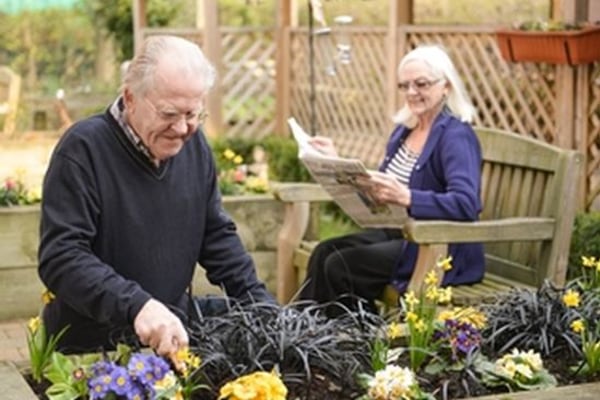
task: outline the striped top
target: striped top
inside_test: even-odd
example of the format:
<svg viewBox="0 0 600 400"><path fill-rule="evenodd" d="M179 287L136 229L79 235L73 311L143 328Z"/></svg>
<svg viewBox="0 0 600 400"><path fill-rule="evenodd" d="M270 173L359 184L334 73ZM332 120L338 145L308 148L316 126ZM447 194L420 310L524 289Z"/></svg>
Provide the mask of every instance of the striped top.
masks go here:
<svg viewBox="0 0 600 400"><path fill-rule="evenodd" d="M396 176L400 183L408 186L411 173L420 154L414 152L409 149L406 143L402 143L397 152L386 168L385 172L388 172Z"/></svg>

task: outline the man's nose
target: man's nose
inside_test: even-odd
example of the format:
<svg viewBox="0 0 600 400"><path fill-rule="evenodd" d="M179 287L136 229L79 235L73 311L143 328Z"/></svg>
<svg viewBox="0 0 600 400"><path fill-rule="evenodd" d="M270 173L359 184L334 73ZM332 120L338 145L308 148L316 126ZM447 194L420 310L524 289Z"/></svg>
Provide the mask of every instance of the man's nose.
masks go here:
<svg viewBox="0 0 600 400"><path fill-rule="evenodd" d="M187 119L183 116L179 118L171 125L172 129L178 133L183 134L187 133L188 129Z"/></svg>

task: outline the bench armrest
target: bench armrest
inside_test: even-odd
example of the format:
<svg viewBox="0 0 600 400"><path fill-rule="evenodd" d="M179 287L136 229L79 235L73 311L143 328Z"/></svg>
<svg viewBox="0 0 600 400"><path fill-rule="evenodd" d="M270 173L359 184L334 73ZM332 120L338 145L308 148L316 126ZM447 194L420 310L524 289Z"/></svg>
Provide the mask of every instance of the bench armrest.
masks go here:
<svg viewBox="0 0 600 400"><path fill-rule="evenodd" d="M554 231L556 223L555 219L540 217L517 217L503 219L469 222L463 222L439 220L422 221L410 220L402 228L405 237L410 241L421 244L447 243L460 242L464 243L471 242L495 242L521 240L526 240L530 241L550 239L554 236Z"/></svg>

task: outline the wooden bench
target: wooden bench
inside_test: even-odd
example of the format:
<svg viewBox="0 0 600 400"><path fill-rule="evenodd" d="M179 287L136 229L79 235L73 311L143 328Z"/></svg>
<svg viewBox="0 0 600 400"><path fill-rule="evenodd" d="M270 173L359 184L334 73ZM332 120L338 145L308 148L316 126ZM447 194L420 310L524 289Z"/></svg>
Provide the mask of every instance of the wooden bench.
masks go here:
<svg viewBox="0 0 600 400"><path fill-rule="evenodd" d="M448 242L484 242L486 255L486 273L482 283L454 287L453 302L457 304L474 304L514 287L538 288L546 278L559 286L565 283L571 234L579 196L578 189L584 157L576 151L561 149L540 141L509 132L485 128L475 128L483 151L482 180L482 194L483 208L480 222L461 222L437 220L410 220L401 228L407 240L419 244L419 256L410 284L413 289L421 288L425 276L439 257L446 254ZM277 262L277 297L282 304L293 298L304 278L307 260L318 238L310 235L311 205L331 200L330 196L318 185L309 183L286 183L277 185L274 189L275 196L285 204L284 224L279 234ZM389 303L397 302L397 293L389 286L384 293L384 300Z"/></svg>

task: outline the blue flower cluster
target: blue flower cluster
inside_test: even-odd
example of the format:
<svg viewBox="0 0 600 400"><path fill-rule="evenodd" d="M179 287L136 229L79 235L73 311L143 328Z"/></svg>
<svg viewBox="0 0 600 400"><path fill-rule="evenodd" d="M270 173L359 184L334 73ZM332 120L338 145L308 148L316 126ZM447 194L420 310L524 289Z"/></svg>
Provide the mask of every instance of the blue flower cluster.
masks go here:
<svg viewBox="0 0 600 400"><path fill-rule="evenodd" d="M467 355L475 349L479 347L482 339L480 331L470 323L456 320L454 319L449 319L445 321L443 328L435 332L433 339L439 343L444 347L450 347L451 355L453 361L459 361L459 359Z"/></svg>
<svg viewBox="0 0 600 400"><path fill-rule="evenodd" d="M126 366L121 366L113 361L100 361L93 364L91 368L91 377L88 381L90 400L103 399L111 394L122 396L128 400L140 400L150 398L154 398L155 392L155 384L164 378L166 374L170 371L170 367L164 359L155 355L147 354L135 353L130 359Z"/></svg>

